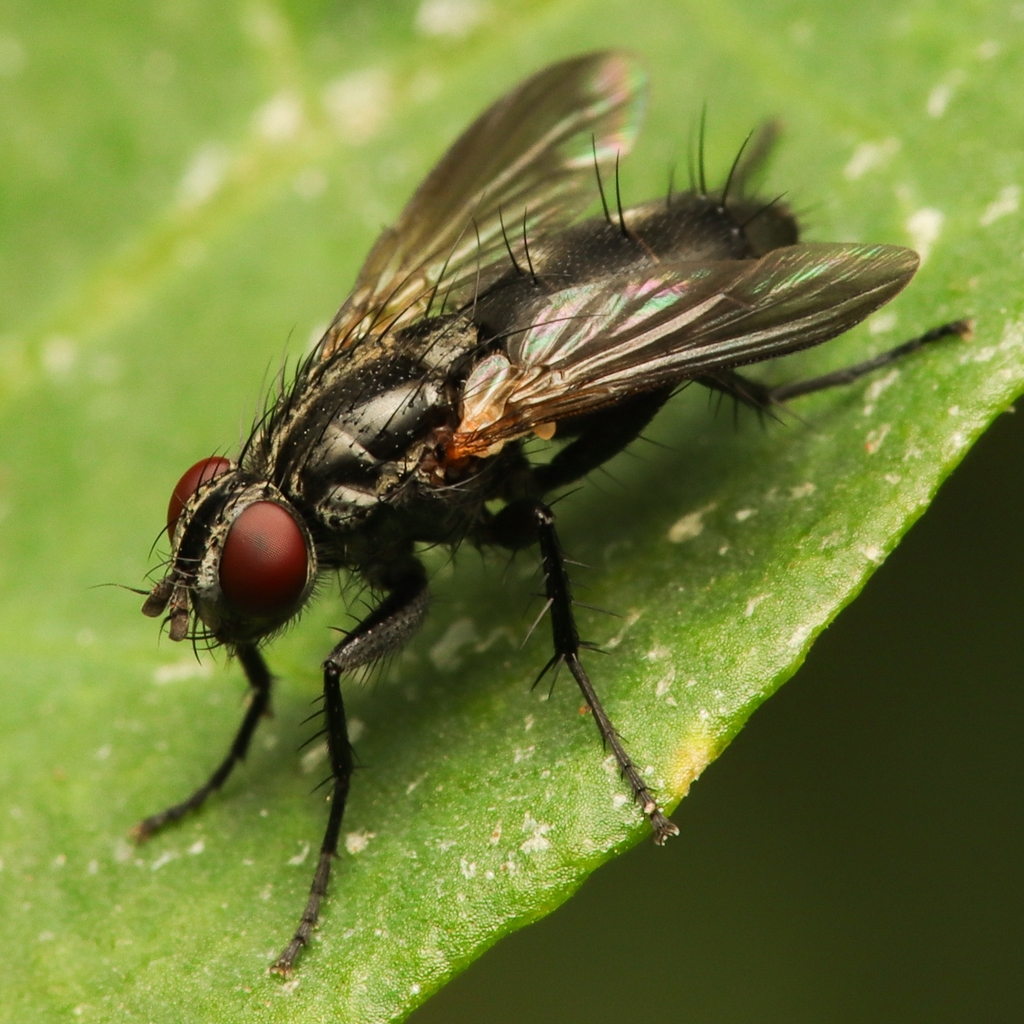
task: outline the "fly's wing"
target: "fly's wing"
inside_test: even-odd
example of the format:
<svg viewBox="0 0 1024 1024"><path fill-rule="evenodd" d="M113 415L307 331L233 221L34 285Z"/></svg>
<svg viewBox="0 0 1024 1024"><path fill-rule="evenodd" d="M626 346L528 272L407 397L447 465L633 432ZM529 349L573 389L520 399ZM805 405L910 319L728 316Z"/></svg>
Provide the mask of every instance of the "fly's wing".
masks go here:
<svg viewBox="0 0 1024 1024"><path fill-rule="evenodd" d="M320 343L313 362L328 358L340 349L404 325L426 315L435 296L457 307L507 268L503 223L512 239L523 232L533 239L567 224L586 208L596 193L595 162L606 173L631 148L644 107L644 76L629 57L621 52L607 50L556 63L530 77L487 109L457 140L417 190L393 227L385 231L373 246L353 290Z"/></svg>
<svg viewBox="0 0 1024 1024"><path fill-rule="evenodd" d="M592 411L621 397L729 367L764 360L818 344L844 332L897 294L912 277L920 261L914 251L892 245L804 244L776 249L757 260L652 265L642 271L606 277L550 294L519 323L506 326L504 351L492 354L476 366L464 385L460 423L446 453L450 459L496 451L504 441L558 420Z"/></svg>

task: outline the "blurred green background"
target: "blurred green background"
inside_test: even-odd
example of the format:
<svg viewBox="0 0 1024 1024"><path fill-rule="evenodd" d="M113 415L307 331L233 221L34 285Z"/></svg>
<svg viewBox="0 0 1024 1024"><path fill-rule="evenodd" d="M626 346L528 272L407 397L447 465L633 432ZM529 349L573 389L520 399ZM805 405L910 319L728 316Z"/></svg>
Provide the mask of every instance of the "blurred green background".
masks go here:
<svg viewBox="0 0 1024 1024"><path fill-rule="evenodd" d="M0 1020L273 1019L333 1020L329 990L309 971L293 1015L278 983L260 990L265 944L278 938L309 879L276 875L274 899L213 842L226 835L232 858L282 863L296 851L280 835L320 819L291 755L299 709L317 689L315 658L335 605L275 647L275 668L284 676L278 748L261 747L206 832L180 832L161 851L205 835L209 854L127 883L111 838L191 776L193 749L218 749L238 710L236 668L151 687L153 673L176 655L123 594L85 589L106 579L138 583L173 480L194 459L243 432L265 369L302 346L340 302L364 252L444 145L485 102L543 63L592 46L628 45L653 74L652 117L624 181L640 195L660 189L706 99L711 165L724 169L743 134L763 116L782 115L788 130L774 173L818 240L861 236L910 243L909 213L942 200L946 232L899 314L925 324L981 309L984 346L1022 311L1018 182L1024 180L1024 5L968 2L758 3L415 0L34 3L8 0L0 8L0 573L4 687L0 768L0 904L4 912ZM504 940L416 1013L412 1020L689 1021L1018 1021L1021 1016L1021 585L1024 414L1000 416L905 541L815 647L801 672L766 704L675 813L683 835L660 851L648 842L601 869L553 916ZM191 971L188 1006L174 1004L180 968L167 946L202 961L209 948L221 954L214 983ZM601 515L600 480L564 515L582 548L588 510ZM386 689L354 695L357 707L391 709L401 698ZM741 422L738 442L708 416L708 436L740 450L756 428ZM312 127L294 122L295 95L322 98ZM447 625L439 608L418 648L427 650ZM752 448L792 436L774 425ZM629 497L611 488L611 505L625 518ZM96 801L95 822L83 824L83 798ZM395 726L417 743L410 713ZM485 587L470 566L469 600Z"/></svg>

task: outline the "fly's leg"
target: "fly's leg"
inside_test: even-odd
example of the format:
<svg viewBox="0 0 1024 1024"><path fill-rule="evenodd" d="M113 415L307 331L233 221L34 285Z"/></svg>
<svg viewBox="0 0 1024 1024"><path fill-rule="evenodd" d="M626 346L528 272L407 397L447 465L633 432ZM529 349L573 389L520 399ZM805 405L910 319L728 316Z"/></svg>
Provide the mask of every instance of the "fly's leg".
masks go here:
<svg viewBox="0 0 1024 1024"><path fill-rule="evenodd" d="M178 820L203 804L209 795L221 788L238 762L245 758L253 735L260 719L269 713L270 694L273 679L262 656L255 646L244 645L237 648L236 654L243 667L251 688L251 699L240 727L227 755L205 784L201 786L185 800L145 819L133 828L131 835L139 842L144 841L168 824Z"/></svg>
<svg viewBox="0 0 1024 1024"><path fill-rule="evenodd" d="M308 945L327 891L332 859L336 856L338 839L354 765L353 752L349 741L340 683L342 673L371 663L399 649L413 636L425 617L429 600L424 569L417 563L412 563L407 575L382 603L336 646L324 663L324 721L333 785L329 816L307 904L293 937L272 966L271 971L285 975L290 973L303 947Z"/></svg>
<svg viewBox="0 0 1024 1024"><path fill-rule="evenodd" d="M761 412L770 412L772 408L802 396L855 382L860 378L894 363L928 344L950 336L969 337L973 326L971 320L958 320L940 326L869 359L821 376L774 387L767 386L728 369L722 370L697 378L697 382L710 389L728 394L739 402Z"/></svg>
<svg viewBox="0 0 1024 1024"><path fill-rule="evenodd" d="M770 400L775 404L808 394L851 383L864 376L896 361L930 343L949 336L970 337L974 324L969 320L959 320L944 324L872 358L825 375L769 389Z"/></svg>
<svg viewBox="0 0 1024 1024"><path fill-rule="evenodd" d="M678 834L679 828L664 815L625 748L580 660L580 648L589 646L580 640L574 616L570 583L555 529L553 512L541 502L525 499L506 506L492 523L492 540L508 547L519 547L532 540L539 543L545 580L545 594L551 617L554 652L541 674L565 664L578 684L592 712L603 742L613 752L622 774L629 784L636 802L650 820L656 844L662 845L668 838Z"/></svg>
<svg viewBox="0 0 1024 1024"><path fill-rule="evenodd" d="M558 489L582 478L602 465L637 439L675 390L675 385L633 396L606 409L559 424L559 436L575 436L571 442L554 456L548 464L534 467L532 477L542 494Z"/></svg>

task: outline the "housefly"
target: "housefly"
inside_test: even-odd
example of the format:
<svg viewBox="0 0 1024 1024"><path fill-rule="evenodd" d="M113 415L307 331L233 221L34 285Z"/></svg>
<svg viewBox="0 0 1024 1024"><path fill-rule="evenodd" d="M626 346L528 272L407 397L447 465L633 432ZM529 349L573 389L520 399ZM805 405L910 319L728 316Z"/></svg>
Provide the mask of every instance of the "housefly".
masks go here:
<svg viewBox="0 0 1024 1024"><path fill-rule="evenodd" d="M899 293L918 268L915 252L893 245L800 243L795 216L783 201L764 202L750 191L775 134L769 125L753 136L720 189L705 187L702 161L691 188L624 210L619 199L618 161L632 146L644 105L644 77L629 56L613 51L578 56L544 68L494 103L455 142L371 250L348 300L234 459L204 458L180 477L167 510L171 560L142 607L147 616L164 616L171 639L223 645L241 661L252 697L230 751L208 781L186 800L140 822L134 833L142 840L201 805L245 756L258 721L268 712L272 679L260 648L306 604L320 579L342 570L359 575L379 598L373 610L333 648L324 662L322 716L333 786L328 821L306 907L294 936L271 969L287 974L312 935L326 891L354 766L340 682L343 675L398 651L428 614L428 584L416 544L539 547L554 650L543 671L567 666L659 843L677 833L621 742L582 664L569 578L547 496L580 479L630 444L680 385L693 381L763 412L801 395L847 383L942 335L967 333L967 323L952 323L844 371L772 389L743 375L735 368L819 344L847 330ZM534 436L566 442L546 464L531 462L523 442ZM579 219L598 200L604 215Z"/></svg>

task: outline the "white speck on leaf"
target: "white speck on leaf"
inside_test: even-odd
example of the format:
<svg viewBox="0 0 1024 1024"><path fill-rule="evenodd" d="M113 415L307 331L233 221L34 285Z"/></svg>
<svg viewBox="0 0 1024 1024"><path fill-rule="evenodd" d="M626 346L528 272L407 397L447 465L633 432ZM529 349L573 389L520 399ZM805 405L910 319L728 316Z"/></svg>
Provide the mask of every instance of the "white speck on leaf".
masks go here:
<svg viewBox="0 0 1024 1024"><path fill-rule="evenodd" d="M346 849L351 855L355 855L365 850L369 844L370 840L375 838L375 833L366 831L347 833L345 840L345 845Z"/></svg>
<svg viewBox="0 0 1024 1024"><path fill-rule="evenodd" d="M789 638L788 645L790 649L798 649L802 647L810 635L812 630L810 625L805 624L798 627Z"/></svg>
<svg viewBox="0 0 1024 1024"><path fill-rule="evenodd" d="M978 46L976 52L979 58L985 60L991 59L998 55L1001 50L1001 46L998 41L989 39L981 42Z"/></svg>
<svg viewBox="0 0 1024 1024"><path fill-rule="evenodd" d="M382 127L390 111L392 87L390 78L384 70L371 68L357 71L329 82L322 93L324 107L339 134L348 142L358 145L372 138Z"/></svg>
<svg viewBox="0 0 1024 1024"><path fill-rule="evenodd" d="M964 448L968 442L964 434L959 431L955 431L950 437L944 447L947 452L955 454Z"/></svg>
<svg viewBox="0 0 1024 1024"><path fill-rule="evenodd" d="M439 671L451 672L457 669L462 663L460 652L463 648L477 643L479 639L473 620L469 618L461 618L452 623L441 637L429 650L430 659Z"/></svg>
<svg viewBox="0 0 1024 1024"><path fill-rule="evenodd" d="M153 673L152 680L155 685L166 685L195 678L205 678L212 675L212 663L208 661L204 662L191 658L174 663L158 666Z"/></svg>
<svg viewBox="0 0 1024 1024"><path fill-rule="evenodd" d="M872 170L882 166L894 155L899 151L901 144L899 139L891 137L879 142L866 142L859 145L844 168L843 173L848 180L855 180Z"/></svg>
<svg viewBox="0 0 1024 1024"><path fill-rule="evenodd" d="M937 209L928 207L915 211L907 220L905 226L911 240L911 246L919 253L922 265L924 263L941 233L945 215Z"/></svg>
<svg viewBox="0 0 1024 1024"><path fill-rule="evenodd" d="M877 453L888 434L891 430L891 424L883 424L868 433L864 443L864 447L869 454L873 454Z"/></svg>
<svg viewBox="0 0 1024 1024"><path fill-rule="evenodd" d="M104 761L108 759L112 752L112 746L108 743L99 748L94 755L97 760Z"/></svg>
<svg viewBox="0 0 1024 1024"><path fill-rule="evenodd" d="M744 522L758 513L756 509L747 508L739 510L735 513L735 519L739 522Z"/></svg>
<svg viewBox="0 0 1024 1024"><path fill-rule="evenodd" d="M218 192L225 182L229 164L229 154L226 147L219 143L208 143L200 148L193 156L188 164L178 187L178 204L186 209L193 209L209 201Z"/></svg>
<svg viewBox="0 0 1024 1024"><path fill-rule="evenodd" d="M199 839L187 848L187 853L194 856L203 853L205 849L205 842L203 839Z"/></svg>
<svg viewBox="0 0 1024 1024"><path fill-rule="evenodd" d="M545 851L550 848L550 841L544 837L552 829L550 824L536 821L529 812L525 813L523 827L523 831L531 833L530 837L521 844L519 848L523 853L532 854Z"/></svg>
<svg viewBox="0 0 1024 1024"><path fill-rule="evenodd" d="M461 39L469 35L489 15L489 4L480 0L423 0L415 14L415 26L418 32L427 36Z"/></svg>
<svg viewBox="0 0 1024 1024"><path fill-rule="evenodd" d="M934 87L928 95L926 107L929 116L936 118L943 116L954 91L952 85L945 83L940 83Z"/></svg>
<svg viewBox="0 0 1024 1024"><path fill-rule="evenodd" d="M301 771L305 774L310 774L327 758L328 752L326 740L311 748L303 754L300 760L300 765Z"/></svg>
<svg viewBox="0 0 1024 1024"><path fill-rule="evenodd" d="M628 614L619 631L605 642L604 648L610 650L616 648L622 641L625 635L639 619L641 617L641 613L637 611L633 611Z"/></svg>
<svg viewBox="0 0 1024 1024"><path fill-rule="evenodd" d="M897 321L897 314L892 311L885 311L870 318L868 322L868 327L869 333L873 336L890 332L895 328Z"/></svg>
<svg viewBox="0 0 1024 1024"><path fill-rule="evenodd" d="M64 336L52 336L43 344L41 352L41 361L44 369L52 378L65 378L72 371L78 360L78 345L74 339Z"/></svg>
<svg viewBox="0 0 1024 1024"><path fill-rule="evenodd" d="M964 81L965 77L963 70L956 69L952 72L941 82L935 85L930 92L927 99L926 108L928 115L934 118L938 118L943 116L958 87Z"/></svg>
<svg viewBox="0 0 1024 1024"><path fill-rule="evenodd" d="M880 548L874 545L869 545L859 548L862 555L874 564L878 565L885 559L884 551Z"/></svg>
<svg viewBox="0 0 1024 1024"><path fill-rule="evenodd" d="M751 617L758 606L772 594L769 593L764 593L751 598L747 601L744 614L747 618Z"/></svg>
<svg viewBox="0 0 1024 1024"><path fill-rule="evenodd" d="M290 866L301 866L306 860L310 851L310 845L308 842L304 842L299 853L288 859L287 864Z"/></svg>
<svg viewBox="0 0 1024 1024"><path fill-rule="evenodd" d="M254 117L254 126L259 135L271 143L279 144L292 140L301 130L305 117L300 97L289 91L282 91L273 97L257 111Z"/></svg>
<svg viewBox="0 0 1024 1024"><path fill-rule="evenodd" d="M696 538L704 531L703 517L717 507L717 503L711 503L695 511L683 516L672 525L668 532L668 540L673 543L679 543Z"/></svg>
<svg viewBox="0 0 1024 1024"><path fill-rule="evenodd" d="M1020 188L1014 184L1002 189L996 199L989 203L979 219L979 225L984 227L990 225L999 219L1017 212L1020 204Z"/></svg>
<svg viewBox="0 0 1024 1024"><path fill-rule="evenodd" d="M816 491L816 485L812 482L807 482L790 488L790 498L796 500L808 497Z"/></svg>
<svg viewBox="0 0 1024 1024"><path fill-rule="evenodd" d="M888 374L874 381L865 389L864 398L865 402L874 402L899 378L899 370L893 368Z"/></svg>
<svg viewBox="0 0 1024 1024"><path fill-rule="evenodd" d="M168 863L178 858L180 854L175 850L167 850L159 856L151 863L150 867L152 871L156 871L160 869Z"/></svg>
<svg viewBox="0 0 1024 1024"><path fill-rule="evenodd" d="M657 697L661 697L668 694L674 682L676 673L675 667L670 665L667 671L657 683L655 692Z"/></svg>

